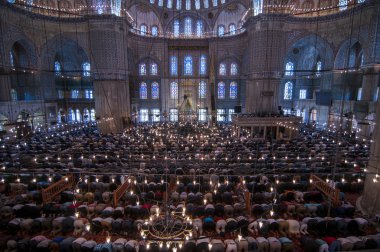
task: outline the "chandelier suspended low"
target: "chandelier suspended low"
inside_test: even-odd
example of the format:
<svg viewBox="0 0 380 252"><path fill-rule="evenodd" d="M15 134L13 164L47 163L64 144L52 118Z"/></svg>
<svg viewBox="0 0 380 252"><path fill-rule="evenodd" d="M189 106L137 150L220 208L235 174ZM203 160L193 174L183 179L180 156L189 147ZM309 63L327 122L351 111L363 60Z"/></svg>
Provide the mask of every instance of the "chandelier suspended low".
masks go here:
<svg viewBox="0 0 380 252"><path fill-rule="evenodd" d="M192 237L192 233L193 227L191 218L185 215L185 209L181 212L175 211L171 211L167 207L166 203L164 211L160 212L159 208L156 208L156 212L149 217L149 221L147 219L141 229L141 237L146 240L156 240L169 242L170 241L182 241L187 240Z"/></svg>

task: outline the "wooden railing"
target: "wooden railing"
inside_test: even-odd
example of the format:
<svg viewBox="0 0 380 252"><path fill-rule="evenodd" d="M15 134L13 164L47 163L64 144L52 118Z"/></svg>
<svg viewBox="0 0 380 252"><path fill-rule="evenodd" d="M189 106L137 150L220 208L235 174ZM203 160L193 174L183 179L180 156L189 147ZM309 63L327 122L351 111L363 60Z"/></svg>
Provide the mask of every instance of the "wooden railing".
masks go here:
<svg viewBox="0 0 380 252"><path fill-rule="evenodd" d="M311 180L311 185L312 185L319 190L329 198L334 206L339 206L340 204L339 195L341 190L334 188L322 179L319 177L313 174L312 174L310 178Z"/></svg>
<svg viewBox="0 0 380 252"><path fill-rule="evenodd" d="M116 207L118 202L127 190L129 186L129 183L127 178L126 178L124 183L119 186L113 193L113 194L114 207Z"/></svg>
<svg viewBox="0 0 380 252"><path fill-rule="evenodd" d="M54 198L62 192L68 189L73 188L74 188L75 184L75 178L73 174L68 174L68 175L64 177L60 180L57 182L52 184L48 187L46 189L42 189L41 193L42 195L43 204L51 202Z"/></svg>

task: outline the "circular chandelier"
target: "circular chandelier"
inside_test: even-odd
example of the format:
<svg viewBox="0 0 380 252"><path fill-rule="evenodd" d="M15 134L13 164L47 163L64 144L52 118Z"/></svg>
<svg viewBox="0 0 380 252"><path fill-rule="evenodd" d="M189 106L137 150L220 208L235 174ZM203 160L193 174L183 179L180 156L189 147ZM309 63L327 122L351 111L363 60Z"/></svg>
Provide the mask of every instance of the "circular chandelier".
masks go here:
<svg viewBox="0 0 380 252"><path fill-rule="evenodd" d="M185 207L182 212L175 211L171 211L167 208L168 204L165 204L165 209L161 213L157 206L155 213L150 216L145 222L141 229L141 236L143 239L150 240L171 241L176 240L180 241L187 240L192 236L192 231L193 227L191 218L185 216Z"/></svg>

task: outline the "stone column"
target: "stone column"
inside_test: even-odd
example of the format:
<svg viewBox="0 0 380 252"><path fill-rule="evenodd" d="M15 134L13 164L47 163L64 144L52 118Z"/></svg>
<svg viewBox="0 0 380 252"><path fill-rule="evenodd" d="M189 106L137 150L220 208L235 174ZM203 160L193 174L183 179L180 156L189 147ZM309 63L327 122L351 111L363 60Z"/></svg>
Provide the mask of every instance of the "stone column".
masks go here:
<svg viewBox="0 0 380 252"><path fill-rule="evenodd" d="M380 69L371 67L364 68L365 72L362 79L362 94L361 101L358 101L355 107L356 107L355 115L358 122L358 127L360 130L359 134L360 138L365 138L369 137L371 133L370 130L370 123L366 118L369 114L374 113L374 108L373 104L376 93L379 82L379 75Z"/></svg>
<svg viewBox="0 0 380 252"><path fill-rule="evenodd" d="M94 74L94 87L96 115L98 123L98 128L101 133L118 133L122 132L128 121L130 116L130 100L128 76L127 42L128 27L124 19L113 17L108 19L90 20L90 49L92 53L92 66Z"/></svg>

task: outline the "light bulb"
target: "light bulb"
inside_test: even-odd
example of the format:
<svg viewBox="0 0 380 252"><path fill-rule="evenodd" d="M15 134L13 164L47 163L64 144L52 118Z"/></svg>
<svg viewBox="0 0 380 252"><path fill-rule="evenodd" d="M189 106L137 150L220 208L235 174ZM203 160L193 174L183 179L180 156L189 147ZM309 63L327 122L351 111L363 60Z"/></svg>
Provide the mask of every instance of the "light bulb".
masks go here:
<svg viewBox="0 0 380 252"><path fill-rule="evenodd" d="M211 250L212 248L212 244L210 242L208 245L208 249Z"/></svg>
<svg viewBox="0 0 380 252"><path fill-rule="evenodd" d="M239 243L240 242L242 238L242 237L239 233L238 238Z"/></svg>
<svg viewBox="0 0 380 252"><path fill-rule="evenodd" d="M207 204L207 200L205 198L204 200L204 204L206 205Z"/></svg>
<svg viewBox="0 0 380 252"><path fill-rule="evenodd" d="M270 212L270 216L273 216L274 215L274 211L272 209Z"/></svg>
<svg viewBox="0 0 380 252"><path fill-rule="evenodd" d="M90 225L88 225L90 224L86 225L86 231L89 232L90 230Z"/></svg>
<svg viewBox="0 0 380 252"><path fill-rule="evenodd" d="M111 239L109 236L106 238L106 243L110 243Z"/></svg>
<svg viewBox="0 0 380 252"><path fill-rule="evenodd" d="M78 218L79 218L79 212L75 212L75 217Z"/></svg>
<svg viewBox="0 0 380 252"><path fill-rule="evenodd" d="M259 224L259 228L261 228L263 224L262 222L257 223Z"/></svg>

